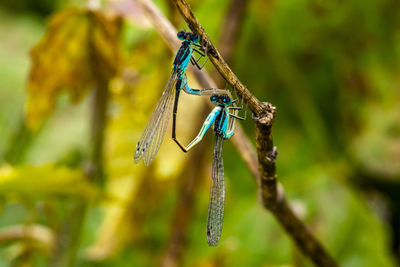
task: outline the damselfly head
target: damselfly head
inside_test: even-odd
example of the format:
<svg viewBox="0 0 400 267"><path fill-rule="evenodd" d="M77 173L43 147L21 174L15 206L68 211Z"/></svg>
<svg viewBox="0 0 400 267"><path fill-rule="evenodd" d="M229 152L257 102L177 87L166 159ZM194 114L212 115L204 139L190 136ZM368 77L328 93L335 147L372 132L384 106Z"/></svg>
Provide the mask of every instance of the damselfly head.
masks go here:
<svg viewBox="0 0 400 267"><path fill-rule="evenodd" d="M177 32L177 38L180 40L189 40L190 42L197 43L199 42L199 36L196 34L190 32L182 31L184 30Z"/></svg>
<svg viewBox="0 0 400 267"><path fill-rule="evenodd" d="M177 35L177 38L181 40L182 40L186 39L187 33L184 31L179 31Z"/></svg>
<svg viewBox="0 0 400 267"><path fill-rule="evenodd" d="M214 94L210 97L210 101L213 103L217 103L225 106L226 105L230 105L232 102L231 98L226 94Z"/></svg>
<svg viewBox="0 0 400 267"><path fill-rule="evenodd" d="M220 95L214 94L210 97L210 101L213 103L216 103L219 96Z"/></svg>

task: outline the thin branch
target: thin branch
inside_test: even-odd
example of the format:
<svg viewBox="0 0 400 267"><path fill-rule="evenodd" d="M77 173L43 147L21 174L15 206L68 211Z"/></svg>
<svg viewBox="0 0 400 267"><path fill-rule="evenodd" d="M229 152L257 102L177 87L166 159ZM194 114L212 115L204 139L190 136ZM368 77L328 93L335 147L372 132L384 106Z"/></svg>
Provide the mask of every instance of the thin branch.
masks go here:
<svg viewBox="0 0 400 267"><path fill-rule="evenodd" d="M235 133L232 137L231 140L238 152L242 159L246 164L251 173L254 179L258 184L259 178L258 159L257 154L253 146L253 145L247 136L242 127L237 127L238 125L237 123L235 129Z"/></svg>
<svg viewBox="0 0 400 267"><path fill-rule="evenodd" d="M273 120L269 117L255 117L256 126L256 139L261 178L260 183L261 198L264 207L270 210L290 236L294 239L299 249L313 261L318 266L338 266L333 259L319 242L299 219L289 205L286 200L283 187L277 183L277 178L275 166L275 160L277 156L277 151L273 144L272 134L271 129ZM270 105L270 109L274 112L274 108Z"/></svg>

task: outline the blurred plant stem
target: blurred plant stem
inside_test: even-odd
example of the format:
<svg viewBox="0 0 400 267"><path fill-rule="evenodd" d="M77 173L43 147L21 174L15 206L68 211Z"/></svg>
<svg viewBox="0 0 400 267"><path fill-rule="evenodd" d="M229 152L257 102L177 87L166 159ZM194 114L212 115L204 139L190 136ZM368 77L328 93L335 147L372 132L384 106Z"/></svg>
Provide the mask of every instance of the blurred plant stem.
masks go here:
<svg viewBox="0 0 400 267"><path fill-rule="evenodd" d="M61 267L74 266L76 259L80 241L80 237L82 225L83 225L87 208L87 203L77 200L77 202L71 202L68 209L66 212L66 218L62 223L61 227L56 240L54 251L50 260L48 266L55 267Z"/></svg>
<svg viewBox="0 0 400 267"><path fill-rule="evenodd" d="M94 91L94 100L92 104L92 111L91 130L90 135L91 139L89 159L89 178L91 182L96 182L103 186L104 182L103 155L104 131L106 127L106 119L108 104L109 93L108 88L108 79L103 79L100 73L98 73L99 80L96 87Z"/></svg>
<svg viewBox="0 0 400 267"><path fill-rule="evenodd" d="M11 141L6 149L4 156L4 160L10 164L15 165L23 162L25 156L28 148L34 138L40 130L34 131L34 132L27 127L25 119L20 119L18 127L11 138Z"/></svg>
<svg viewBox="0 0 400 267"><path fill-rule="evenodd" d="M169 19L172 23L174 26L178 25L181 18L180 17L179 13L175 7L175 5L173 1L171 0L167 0L164 2L166 2L169 16L168 14Z"/></svg>
<svg viewBox="0 0 400 267"><path fill-rule="evenodd" d="M393 255L399 266L400 266L400 211L399 207L400 199L400 189L399 176L387 177L387 175L380 173L374 173L366 170L365 166L360 166L353 161L355 167L350 180L359 188L365 192L370 193L378 193L382 200L382 204L386 206L386 216L383 216L386 224L390 227L391 234L390 237L390 244Z"/></svg>
<svg viewBox="0 0 400 267"><path fill-rule="evenodd" d="M90 134L91 139L90 150L87 173L88 179L91 183L103 183L103 154L104 132L106 124L106 118L108 98L109 94L108 89L108 80L97 74L98 79L93 91L93 97ZM78 200L74 203L71 203L70 210L66 212L66 218L63 223L57 238L55 249L50 262L49 266L54 267L67 267L74 266L76 261L82 235L82 231L89 203L83 200Z"/></svg>
<svg viewBox="0 0 400 267"><path fill-rule="evenodd" d="M232 59L234 52L236 48L237 41L241 34L241 27L242 29L244 15L246 11L249 0L231 0L227 9L223 25L219 34L218 46L220 49L221 54L228 63L232 63ZM220 88L224 86L225 80L220 76L215 69L210 75Z"/></svg>

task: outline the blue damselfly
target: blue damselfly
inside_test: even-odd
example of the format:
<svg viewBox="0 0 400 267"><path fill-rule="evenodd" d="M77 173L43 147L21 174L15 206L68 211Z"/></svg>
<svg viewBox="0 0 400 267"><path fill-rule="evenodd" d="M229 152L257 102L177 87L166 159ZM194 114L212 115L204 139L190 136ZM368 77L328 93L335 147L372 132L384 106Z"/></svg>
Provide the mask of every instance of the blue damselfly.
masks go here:
<svg viewBox="0 0 400 267"><path fill-rule="evenodd" d="M134 156L135 163L142 161L145 165L149 165L153 160L161 145L163 139L171 116L171 112L173 111L173 124L172 137L175 141L175 123L180 91L183 89L187 94L199 95L210 94L216 90L215 88L205 89L194 89L190 88L187 82L187 78L185 72L190 62L201 70L206 62L201 66L198 63L201 57L205 57L205 53L201 52L197 48L204 49L199 43L199 35L190 32L180 31L177 35L178 39L183 41L181 46L177 52L173 62L173 66L172 73L167 83L160 99L150 118L144 131L137 144ZM192 55L194 51L200 55L198 59L195 59Z"/></svg>
<svg viewBox="0 0 400 267"><path fill-rule="evenodd" d="M235 114L235 110L241 110L243 107L229 106L238 101L236 100L232 101L230 96L227 94L214 94L210 97L210 101L217 104L208 116L202 126L196 138L186 147L182 146L178 141L176 141L180 148L185 152L193 148L196 144L200 142L211 125L214 127L215 139L214 152L213 157L212 176L210 190L209 205L207 223L207 241L210 246L216 246L220 239L222 228L224 212L225 193L224 178L224 171L222 155L222 151L223 141L233 136L235 127L235 119L245 120L245 118L240 117Z"/></svg>

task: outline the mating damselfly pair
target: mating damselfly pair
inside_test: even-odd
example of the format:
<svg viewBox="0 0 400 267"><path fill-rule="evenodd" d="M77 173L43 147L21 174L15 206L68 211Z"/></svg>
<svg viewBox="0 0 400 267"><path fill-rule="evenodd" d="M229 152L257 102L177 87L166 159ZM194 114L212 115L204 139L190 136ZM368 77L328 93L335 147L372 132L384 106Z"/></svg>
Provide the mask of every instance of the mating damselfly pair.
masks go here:
<svg viewBox="0 0 400 267"><path fill-rule="evenodd" d="M200 45L198 35L190 32L180 31L177 35L178 39L182 40L181 46L177 52L173 62L173 66L172 73L143 133L138 142L134 156L135 163L142 161L145 165L149 165L153 160L160 147L172 114L173 119L172 128L172 138L185 153L200 142L211 125L214 127L215 139L212 174L209 204L207 224L207 241L210 246L217 246L221 235L224 211L225 194L224 179L224 172L222 156L222 148L223 140L230 138L234 133L235 123L235 119L245 119L236 115L236 111L242 109L243 105L242 99L242 107L235 106L237 100L232 100L229 91L225 89L208 88L204 89L193 89L188 85L187 78L185 73L190 62L199 69L202 69L207 59L201 67L198 62L201 58L206 56L207 49ZM211 112L206 119L197 137L186 147L180 144L176 137L176 118L177 114L179 97L181 90L193 95L211 95L210 100L217 105ZM193 55L195 51L200 57L196 60Z"/></svg>

